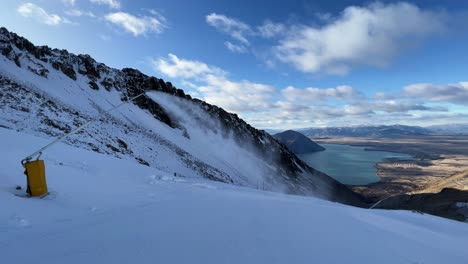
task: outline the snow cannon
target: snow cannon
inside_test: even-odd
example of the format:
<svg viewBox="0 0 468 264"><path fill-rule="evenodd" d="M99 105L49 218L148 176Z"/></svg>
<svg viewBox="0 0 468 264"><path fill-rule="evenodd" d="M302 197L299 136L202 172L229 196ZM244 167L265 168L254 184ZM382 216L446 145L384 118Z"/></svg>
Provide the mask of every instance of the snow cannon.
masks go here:
<svg viewBox="0 0 468 264"><path fill-rule="evenodd" d="M39 159L43 152L52 146L60 142L69 136L83 129L88 125L94 122L99 120L99 116L94 118L71 131L62 135L45 146L23 159L21 163L25 169L24 172L27 178L27 192L29 197L40 196L45 196L48 194L48 190L46 181L44 160ZM127 100L118 105L114 106L110 109L101 114L106 114L136 99L146 94L144 92ZM33 161L34 157L37 159Z"/></svg>
<svg viewBox="0 0 468 264"><path fill-rule="evenodd" d="M45 165L43 160L39 160L22 162L22 164L25 169L24 173L27 178L27 192L31 197L38 196L43 196L48 194L48 190L46 181L45 170Z"/></svg>

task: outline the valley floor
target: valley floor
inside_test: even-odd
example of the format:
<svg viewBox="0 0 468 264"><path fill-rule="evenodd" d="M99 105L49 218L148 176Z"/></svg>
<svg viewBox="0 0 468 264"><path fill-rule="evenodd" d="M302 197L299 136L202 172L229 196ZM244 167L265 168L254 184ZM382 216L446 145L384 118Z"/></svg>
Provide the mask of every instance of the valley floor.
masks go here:
<svg viewBox="0 0 468 264"><path fill-rule="evenodd" d="M307 197L292 196L238 187L197 178L183 178L127 160L122 160L59 144L43 155L46 165L50 195L42 199L26 199L13 195L16 185L24 185L26 181L19 160L50 140L39 138L0 128L0 242L1 263L427 263L467 263L468 224L406 211L392 211L361 209Z"/></svg>

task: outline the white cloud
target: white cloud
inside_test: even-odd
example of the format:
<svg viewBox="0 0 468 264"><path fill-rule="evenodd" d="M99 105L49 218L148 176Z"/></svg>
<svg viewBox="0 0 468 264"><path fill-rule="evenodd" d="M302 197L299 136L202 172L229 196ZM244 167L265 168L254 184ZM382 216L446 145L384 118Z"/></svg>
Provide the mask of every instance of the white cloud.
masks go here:
<svg viewBox="0 0 468 264"><path fill-rule="evenodd" d="M278 41L269 48L268 64L271 64L272 59L291 65L300 71L307 73L322 73L336 75L346 75L355 67L364 65L375 67L386 67L397 57L406 51L415 47L423 40L441 33L447 30L450 19L444 12L422 9L411 3L401 2L386 4L379 2L375 2L365 6L349 6L336 16L329 13L316 13L316 19L320 22L312 25L295 24L290 21L286 23L277 23L267 19L261 25L255 26L250 25L237 18L229 17L223 14L212 13L206 16L206 22L213 27L237 40L241 45L227 41L223 44L231 51L237 52L245 50L257 37Z"/></svg>
<svg viewBox="0 0 468 264"><path fill-rule="evenodd" d="M116 13L111 13L105 16L105 19L110 22L117 25L122 28L126 31L133 34L134 36L138 36L144 34L153 32L154 33L161 33L166 27L163 20L157 17L149 16L135 16L128 13L122 12L114 12Z"/></svg>
<svg viewBox="0 0 468 264"><path fill-rule="evenodd" d="M197 85L189 81L183 80L182 83L183 86L188 87L193 89L197 89L198 87Z"/></svg>
<svg viewBox="0 0 468 264"><path fill-rule="evenodd" d="M250 44L246 37L248 35L253 33L249 25L239 20L232 18L226 16L221 14L212 13L206 16L206 21L209 25L214 27L219 30L229 35L233 38L239 41L244 44Z"/></svg>
<svg viewBox="0 0 468 264"><path fill-rule="evenodd" d="M222 107L229 111L239 113L262 111L269 107L269 100L275 91L273 87L263 84L251 82L246 80L238 81L228 80L226 71L199 61L182 59L173 54L169 54L167 59L162 58L153 61L153 67L159 72L173 78L182 78L182 83L195 90L202 98L208 102ZM200 84L197 85L189 80L193 80Z"/></svg>
<svg viewBox="0 0 468 264"><path fill-rule="evenodd" d="M425 105L417 100L397 100L375 101L364 100L357 102L355 102L351 105L345 105L345 112L356 115L365 114L374 114L377 112L382 115L382 113L398 113L402 114L416 111L419 112L425 111L426 112L445 112L449 110L445 107L437 106L429 106Z"/></svg>
<svg viewBox="0 0 468 264"><path fill-rule="evenodd" d="M161 13L154 9L142 9L147 11L164 24L168 23L167 22L167 20Z"/></svg>
<svg viewBox="0 0 468 264"><path fill-rule="evenodd" d="M292 27L287 37L283 38L275 49L276 55L281 61L291 64L299 70L308 73L324 72L330 74L347 74L355 65L368 65L381 67L390 63L392 59L413 42L444 30L444 20L442 14L421 10L415 5L403 2L385 5L377 2L365 7L350 6L346 8L338 18L320 27L316 26L298 26Z"/></svg>
<svg viewBox="0 0 468 264"><path fill-rule="evenodd" d="M271 38L279 36L285 34L287 30L286 26L280 23L275 23L269 20L266 20L262 25L257 27L258 33L261 36L265 38Z"/></svg>
<svg viewBox="0 0 468 264"><path fill-rule="evenodd" d="M70 23L67 19L63 18L56 14L50 14L45 10L39 6L36 5L32 3L26 3L21 5L17 8L17 12L21 15L28 18L31 18L35 20L40 23L43 23L49 25L57 25L65 23Z"/></svg>
<svg viewBox="0 0 468 264"><path fill-rule="evenodd" d="M449 111L444 107L431 107L424 105L424 104L413 100L409 101L401 100L387 100L378 102L377 102L372 106L374 110L380 111L384 111L388 113L403 113L411 111L423 111L442 112Z"/></svg>
<svg viewBox="0 0 468 264"><path fill-rule="evenodd" d="M103 34L99 34L98 36L101 40L106 41L110 41L112 38L110 36Z"/></svg>
<svg viewBox="0 0 468 264"><path fill-rule="evenodd" d="M228 41L227 41L223 44L225 44L226 48L232 52L237 53L247 53L248 51L246 47L242 45L237 45L232 43Z"/></svg>
<svg viewBox="0 0 468 264"><path fill-rule="evenodd" d="M91 4L92 3L103 5L106 5L110 8L115 9L119 9L121 6L120 2L117 0L90 0Z"/></svg>
<svg viewBox="0 0 468 264"><path fill-rule="evenodd" d="M212 104L218 105L224 108L228 111L239 113L252 112L259 112L269 108L270 106L268 102L275 90L274 88L268 85L243 80L238 82L229 80L225 76L207 75L204 80L204 84L197 89L203 94L206 101Z"/></svg>
<svg viewBox="0 0 468 264"><path fill-rule="evenodd" d="M442 102L464 105L468 105L468 82L461 82L452 84L444 85L435 85L427 83L414 84L404 87L403 92L403 97L417 98L424 99L429 101Z"/></svg>
<svg viewBox="0 0 468 264"><path fill-rule="evenodd" d="M431 85L425 84L416 84L405 87L399 96L380 93L380 96L368 97L358 90L350 86L342 85L332 88L318 88L312 87L301 89L290 86L280 90L270 85L246 80L235 81L229 78L229 73L223 70L200 61L183 59L168 53L168 57L152 61L156 71L172 78L178 78L181 84L188 89L188 93L206 101L238 114L252 124L261 128L286 128L331 125L352 125L372 123L376 124L395 123L428 122L432 116L451 116L452 120L460 119L463 115L455 115L445 106L444 102L453 101L455 97L459 97L459 102L468 102L468 83L464 82L435 88ZM449 94L450 97L441 98L437 96Z"/></svg>
<svg viewBox="0 0 468 264"><path fill-rule="evenodd" d="M84 16L93 17L93 18L96 17L93 13L89 11L85 11L77 9L73 9L65 11L65 14L69 16L78 17Z"/></svg>
<svg viewBox="0 0 468 264"><path fill-rule="evenodd" d="M152 64L155 70L168 76L173 78L196 79L200 78L209 74L219 75L223 75L226 73L218 68L210 66L205 63L198 61L182 59L173 54L168 54L168 59L161 58L157 60L153 60Z"/></svg>
<svg viewBox="0 0 468 264"><path fill-rule="evenodd" d="M337 106L314 104L307 106L301 105L297 105L291 102L280 101L274 104L275 108L257 114L252 117L248 117L247 120L256 126L262 128L283 128L281 129L301 128L313 126L319 126L344 123L349 124L357 120L367 120L375 115L371 111L359 109L354 106Z"/></svg>
<svg viewBox="0 0 468 264"><path fill-rule="evenodd" d="M323 22L327 22L327 23L331 21L333 18L333 17L331 13L319 13L321 12L315 14L316 18Z"/></svg>
<svg viewBox="0 0 468 264"><path fill-rule="evenodd" d="M361 98L362 94L351 86L342 85L335 88L330 88L324 89L311 87L303 89L293 88L295 87L290 86L282 90L282 93L285 98L291 101L308 101L312 102L330 99L351 100L355 100Z"/></svg>
<svg viewBox="0 0 468 264"><path fill-rule="evenodd" d="M76 0L62 0L63 3L67 5L74 6L76 2Z"/></svg>
<svg viewBox="0 0 468 264"><path fill-rule="evenodd" d="M345 105L343 108L344 114L347 115L367 115L374 114L374 111L371 109L367 107L363 106L359 104L356 104L352 105Z"/></svg>

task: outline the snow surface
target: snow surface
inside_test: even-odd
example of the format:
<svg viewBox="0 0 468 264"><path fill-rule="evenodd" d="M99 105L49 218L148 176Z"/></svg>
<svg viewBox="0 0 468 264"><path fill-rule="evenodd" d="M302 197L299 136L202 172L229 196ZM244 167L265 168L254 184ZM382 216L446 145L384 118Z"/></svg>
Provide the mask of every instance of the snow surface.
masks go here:
<svg viewBox="0 0 468 264"><path fill-rule="evenodd" d="M468 224L411 212L360 209L309 197L293 196L251 189L205 180L198 177L180 177L128 160L124 160L62 144L54 146L44 156L50 195L42 199L15 197L15 185L25 185L25 177L19 161L33 150L45 145L50 140L0 128L0 263L468 263Z"/></svg>

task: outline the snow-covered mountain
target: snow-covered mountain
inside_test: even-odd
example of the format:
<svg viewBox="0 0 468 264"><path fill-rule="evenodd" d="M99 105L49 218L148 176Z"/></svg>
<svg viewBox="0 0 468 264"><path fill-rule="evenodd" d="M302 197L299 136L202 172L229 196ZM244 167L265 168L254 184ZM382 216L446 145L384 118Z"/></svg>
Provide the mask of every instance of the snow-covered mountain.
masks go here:
<svg viewBox="0 0 468 264"><path fill-rule="evenodd" d="M434 133L436 134L447 135L468 135L468 124L446 124L444 125L435 125L427 127L429 129Z"/></svg>
<svg viewBox="0 0 468 264"><path fill-rule="evenodd" d="M316 128L311 128L297 129L302 133L307 136L312 137L384 137L395 138L409 136L427 135L432 134L432 131L426 128L421 127L417 126L393 125L380 125L378 126L354 126L338 127Z"/></svg>
<svg viewBox="0 0 468 264"><path fill-rule="evenodd" d="M294 196L240 187L196 177L175 177L170 173L129 161L59 143L44 156L47 167L50 195L42 199L26 199L12 195L15 185L24 184L25 178L18 160L28 154L31 148L39 148L50 140L7 129L0 128L0 235L0 262L17 264L36 263L58 264L107 263L202 263L210 264L237 263L377 263L381 264L410 263L438 264L443 263L465 263L468 258L468 224L408 211L373 210L356 208L309 197Z"/></svg>
<svg viewBox="0 0 468 264"><path fill-rule="evenodd" d="M216 181L292 194L311 195L355 205L363 204L361 197L328 176L309 167L267 133L254 128L234 114L230 114L218 107L193 98L161 79L145 75L134 69L114 69L96 61L87 55L75 55L64 50L52 49L46 46L36 46L24 38L1 27L0 35L0 127L16 130L43 137L56 137L98 116L98 120L79 133L66 139L66 144L128 160L133 160L165 172L182 176L197 176ZM102 112L145 91L145 95L111 113Z"/></svg>

